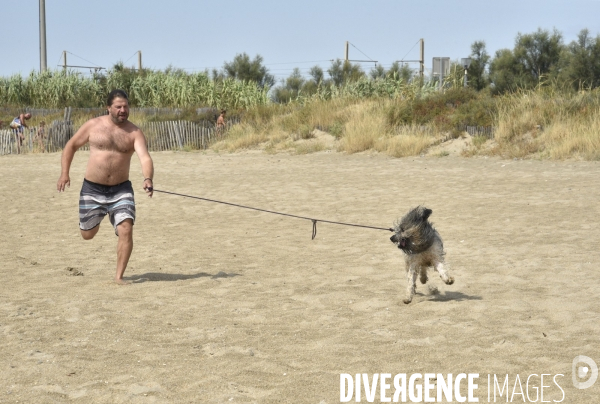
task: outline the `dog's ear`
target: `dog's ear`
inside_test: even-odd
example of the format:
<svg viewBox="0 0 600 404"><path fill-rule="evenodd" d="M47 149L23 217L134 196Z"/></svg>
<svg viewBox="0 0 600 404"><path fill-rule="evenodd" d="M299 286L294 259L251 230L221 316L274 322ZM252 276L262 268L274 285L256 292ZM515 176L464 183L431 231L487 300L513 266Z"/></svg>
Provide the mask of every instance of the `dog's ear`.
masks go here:
<svg viewBox="0 0 600 404"><path fill-rule="evenodd" d="M424 221L427 220L432 213L432 210L427 208L425 208L423 212L423 219Z"/></svg>

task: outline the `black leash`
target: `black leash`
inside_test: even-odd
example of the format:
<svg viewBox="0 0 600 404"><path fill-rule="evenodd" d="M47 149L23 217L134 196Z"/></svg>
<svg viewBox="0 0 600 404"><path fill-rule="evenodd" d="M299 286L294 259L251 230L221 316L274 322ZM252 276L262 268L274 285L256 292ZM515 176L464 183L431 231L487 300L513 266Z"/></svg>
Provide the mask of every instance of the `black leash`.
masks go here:
<svg viewBox="0 0 600 404"><path fill-rule="evenodd" d="M153 191L156 192L173 195L195 199L211 202L218 203L241 208L280 215L290 217L312 221L313 226L312 233L312 239L316 238L317 230L317 222L321 222L326 223L357 227L380 230L395 231L391 228L386 228L363 225L339 222L317 219L274 211L252 207L221 201L205 198L182 194L173 192L158 190L154 188Z"/></svg>

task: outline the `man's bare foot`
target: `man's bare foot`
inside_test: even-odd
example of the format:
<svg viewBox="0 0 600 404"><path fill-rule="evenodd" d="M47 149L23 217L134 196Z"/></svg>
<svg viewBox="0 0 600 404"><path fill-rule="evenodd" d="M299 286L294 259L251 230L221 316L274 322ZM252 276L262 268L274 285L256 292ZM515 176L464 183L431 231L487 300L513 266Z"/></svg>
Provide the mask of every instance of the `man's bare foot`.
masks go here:
<svg viewBox="0 0 600 404"><path fill-rule="evenodd" d="M122 279L119 279L115 278L114 281L116 284L121 285L130 285L133 283L130 281L126 281Z"/></svg>

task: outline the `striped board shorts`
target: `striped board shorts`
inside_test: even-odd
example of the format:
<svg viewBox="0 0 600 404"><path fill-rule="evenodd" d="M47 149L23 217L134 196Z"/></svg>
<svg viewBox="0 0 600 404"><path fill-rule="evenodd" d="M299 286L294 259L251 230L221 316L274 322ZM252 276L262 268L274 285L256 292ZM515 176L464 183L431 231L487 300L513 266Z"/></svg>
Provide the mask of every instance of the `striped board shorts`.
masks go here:
<svg viewBox="0 0 600 404"><path fill-rule="evenodd" d="M135 222L135 209L134 194L132 186L129 180L116 185L110 186L95 183L84 179L80 195L79 209L80 225L80 229L85 230L91 230L100 224L104 217L108 213L110 221L114 228L117 235L117 227L120 223L129 218Z"/></svg>

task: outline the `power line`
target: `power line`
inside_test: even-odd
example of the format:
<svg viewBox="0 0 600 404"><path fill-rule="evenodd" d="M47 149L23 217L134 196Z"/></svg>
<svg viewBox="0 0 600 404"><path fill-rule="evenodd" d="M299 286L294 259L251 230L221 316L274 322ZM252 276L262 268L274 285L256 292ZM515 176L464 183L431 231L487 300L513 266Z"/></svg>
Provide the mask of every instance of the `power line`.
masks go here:
<svg viewBox="0 0 600 404"><path fill-rule="evenodd" d="M133 52L135 53L129 57L124 63L123 61L123 65L124 65L133 57L137 54L138 54L138 51L135 51L137 52Z"/></svg>
<svg viewBox="0 0 600 404"><path fill-rule="evenodd" d="M275 65L290 64L296 64L311 63L315 63L330 62L334 60L316 60L318 61L314 61L296 62L289 62L277 63L265 64L265 66Z"/></svg>
<svg viewBox="0 0 600 404"><path fill-rule="evenodd" d="M62 53L60 57L59 55L59 60L57 62L57 66L60 66L60 63L59 65L62 55Z"/></svg>
<svg viewBox="0 0 600 404"><path fill-rule="evenodd" d="M101 67L99 65L95 63L85 59L68 51L65 51L65 52L70 54L83 60L87 62L97 66L97 67Z"/></svg>
<svg viewBox="0 0 600 404"><path fill-rule="evenodd" d="M369 59L370 59L371 62L377 62L371 58L355 46L354 44L350 43L352 46L365 56Z"/></svg>
<svg viewBox="0 0 600 404"><path fill-rule="evenodd" d="M413 46L401 60L404 60L406 57L414 48L420 41L420 40L416 42Z"/></svg>
<svg viewBox="0 0 600 404"><path fill-rule="evenodd" d="M266 63L262 65L264 66L285 65L296 64L315 63L332 62L333 60L331 59L329 60L320 60L308 61L288 62ZM222 67L223 66L203 66L199 67L185 67L180 69L187 70L197 70L214 69L218 69Z"/></svg>

